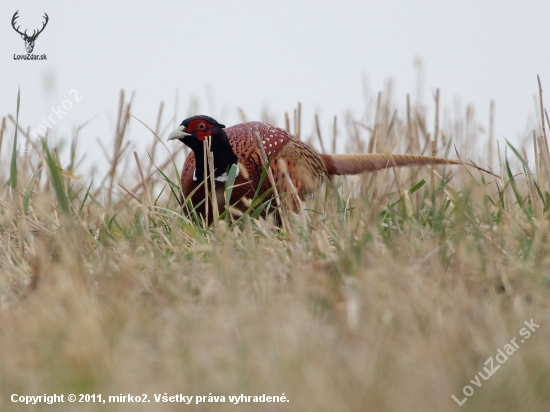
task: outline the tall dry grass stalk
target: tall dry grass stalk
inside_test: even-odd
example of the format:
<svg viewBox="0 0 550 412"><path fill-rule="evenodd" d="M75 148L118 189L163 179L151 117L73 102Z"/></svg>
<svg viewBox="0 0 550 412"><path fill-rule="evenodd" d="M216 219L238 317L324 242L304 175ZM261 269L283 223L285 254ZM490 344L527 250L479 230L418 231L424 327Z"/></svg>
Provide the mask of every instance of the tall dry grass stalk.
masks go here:
<svg viewBox="0 0 550 412"><path fill-rule="evenodd" d="M282 211L284 229L275 224L275 214L254 218L262 200L243 215L221 213L216 227L204 224L186 198L180 206L179 162L160 146L162 106L146 154L127 155L131 103L121 94L112 154L104 150L110 166L101 185L94 186L85 171L79 171L76 148L68 165L48 145L37 145L28 153L15 152L15 176L4 166L0 174L0 411L52 410L61 411L181 411L182 404L156 403L153 394L216 395L286 395L289 404L190 404L188 410L389 411L543 411L550 410L550 331L549 156L544 124L533 133L535 169L529 170L528 150L498 143L501 180L455 167L431 167L386 171L327 182L314 198L306 201L298 217ZM322 133L332 138L325 147L335 149L337 141L349 151L400 152L412 147L424 154L464 153L483 153L477 142L465 140L478 129L473 111L465 119L437 120L430 131L422 108L409 102L404 114L394 107L388 93L380 93L372 104L374 112L360 119L333 119L324 131L322 119L316 118L314 131L323 151ZM31 406L11 403L10 396L46 394L148 395L152 403L64 404ZM532 319L540 326L480 388L471 383L486 363ZM26 134L14 117L14 123L1 126L2 159L10 157L15 129ZM298 104L291 128L307 141ZM462 399L467 384L475 390L461 409L450 395ZM487 158L471 158L482 167L490 164L494 142L488 142ZM276 197L298 202L290 181L289 192ZM166 159L154 164L164 151Z"/></svg>

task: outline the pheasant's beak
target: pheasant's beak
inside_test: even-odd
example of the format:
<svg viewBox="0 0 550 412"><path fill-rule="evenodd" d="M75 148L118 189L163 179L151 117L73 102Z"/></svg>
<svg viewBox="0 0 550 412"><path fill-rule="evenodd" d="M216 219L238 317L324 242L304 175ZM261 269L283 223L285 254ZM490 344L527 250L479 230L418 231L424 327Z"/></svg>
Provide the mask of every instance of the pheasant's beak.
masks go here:
<svg viewBox="0 0 550 412"><path fill-rule="evenodd" d="M181 125L178 128L172 132L167 139L168 141L178 139L176 140L181 140L185 138L185 137L192 136L192 134L185 132L185 126Z"/></svg>

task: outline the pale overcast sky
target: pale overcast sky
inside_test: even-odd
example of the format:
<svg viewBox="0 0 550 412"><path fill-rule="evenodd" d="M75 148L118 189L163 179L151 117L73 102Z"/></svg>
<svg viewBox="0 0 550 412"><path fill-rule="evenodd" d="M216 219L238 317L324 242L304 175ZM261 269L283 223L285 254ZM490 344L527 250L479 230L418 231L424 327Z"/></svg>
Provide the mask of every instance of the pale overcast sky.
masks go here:
<svg viewBox="0 0 550 412"><path fill-rule="evenodd" d="M0 116L15 112L17 89L21 88L20 123L33 129L39 126L43 118L69 98L74 105L52 130L55 138L69 137L78 125L93 119L81 132L80 139L92 158L102 156L96 142L97 136L107 143L112 139L120 89L135 93L133 114L154 127L160 102L165 102L165 124L174 115L176 88L179 92L178 123L189 114L189 101L194 97L199 101L199 113L211 115L227 125L239 122L237 108L242 107L250 119L258 119L264 106L282 123L284 113L301 101L303 108L303 132L308 133L312 130L314 112L320 112L323 126L328 128L334 115L342 115L350 109L358 119L365 111L364 78L373 99L389 78L395 81L395 100L404 107L406 94L416 95L415 58L421 58L424 68L422 102L433 108L432 92L440 88L443 108L453 112L455 101L460 101L463 109L470 103L474 105L478 122L488 124L490 100L496 102L495 137L518 141L526 134L529 117L533 125L536 119L534 97L537 93L536 75L540 74L550 103L550 0L317 0L280 0L122 1L25 1L3 0L0 4ZM37 39L33 54L47 54L47 61L14 61L13 54L25 54L24 42L11 26L11 19L17 9L21 28L40 28L44 11L49 15L49 23ZM135 141L150 139L150 135L136 122L132 122L129 137Z"/></svg>

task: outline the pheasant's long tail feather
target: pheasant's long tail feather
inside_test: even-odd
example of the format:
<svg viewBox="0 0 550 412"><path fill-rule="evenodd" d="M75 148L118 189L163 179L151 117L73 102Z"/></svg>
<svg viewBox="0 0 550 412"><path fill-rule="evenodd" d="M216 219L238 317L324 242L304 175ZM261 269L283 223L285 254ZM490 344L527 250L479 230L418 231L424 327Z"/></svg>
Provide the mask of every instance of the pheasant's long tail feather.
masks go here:
<svg viewBox="0 0 550 412"><path fill-rule="evenodd" d="M464 165L471 166L490 174L496 176L491 172L482 168L455 160L436 157L416 155L388 154L359 154L337 155L331 155L323 154L321 156L326 165L330 175L349 175L363 173L363 172L380 170L392 167L437 164Z"/></svg>

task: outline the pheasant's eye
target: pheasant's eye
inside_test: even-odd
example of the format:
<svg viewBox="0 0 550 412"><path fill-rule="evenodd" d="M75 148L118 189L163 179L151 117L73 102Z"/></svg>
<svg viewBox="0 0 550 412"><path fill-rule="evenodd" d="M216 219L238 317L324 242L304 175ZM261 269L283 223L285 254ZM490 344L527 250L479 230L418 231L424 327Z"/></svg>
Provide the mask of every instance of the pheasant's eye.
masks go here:
<svg viewBox="0 0 550 412"><path fill-rule="evenodd" d="M206 129L206 127L205 123L202 122L197 125L197 130L202 131Z"/></svg>

